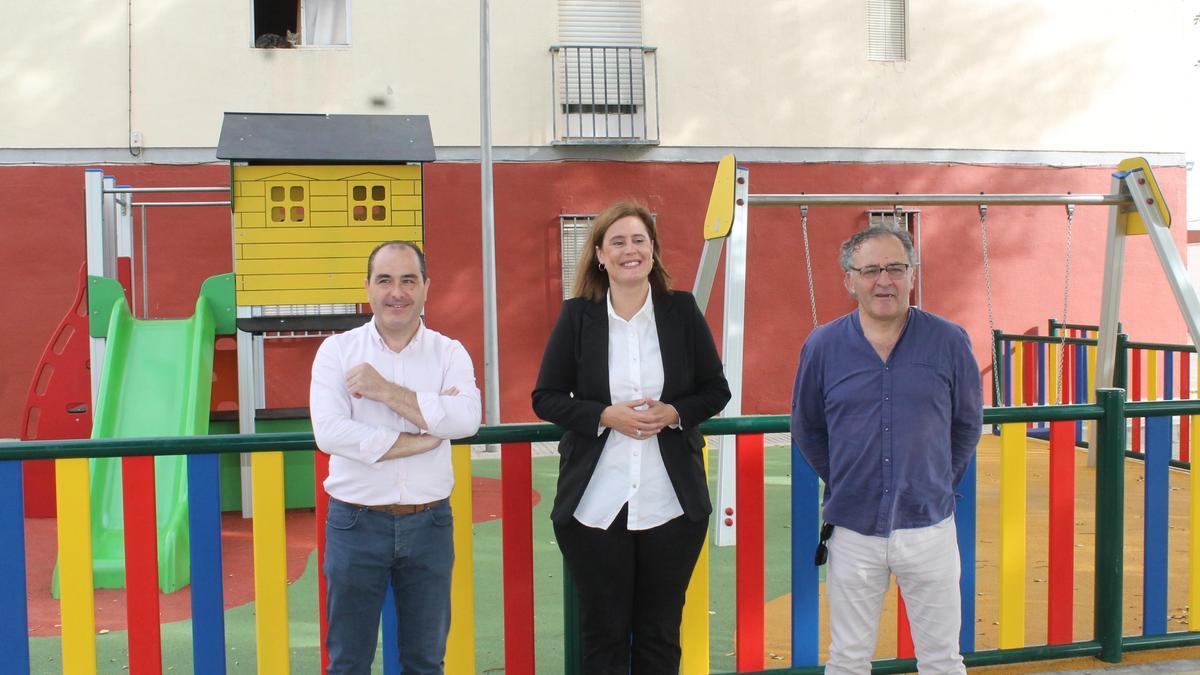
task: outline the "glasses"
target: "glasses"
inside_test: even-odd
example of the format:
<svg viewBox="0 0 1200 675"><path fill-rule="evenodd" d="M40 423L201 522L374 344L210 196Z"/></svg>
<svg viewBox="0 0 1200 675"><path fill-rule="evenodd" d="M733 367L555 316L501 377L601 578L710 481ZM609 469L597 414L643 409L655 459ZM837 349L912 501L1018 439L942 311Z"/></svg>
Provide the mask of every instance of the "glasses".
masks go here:
<svg viewBox="0 0 1200 675"><path fill-rule="evenodd" d="M867 280L875 280L880 276L881 272L886 271L889 277L893 280L899 280L903 278L912 265L905 263L893 263L885 266L874 265L870 265L859 268L849 267L849 269L857 273L863 278Z"/></svg>

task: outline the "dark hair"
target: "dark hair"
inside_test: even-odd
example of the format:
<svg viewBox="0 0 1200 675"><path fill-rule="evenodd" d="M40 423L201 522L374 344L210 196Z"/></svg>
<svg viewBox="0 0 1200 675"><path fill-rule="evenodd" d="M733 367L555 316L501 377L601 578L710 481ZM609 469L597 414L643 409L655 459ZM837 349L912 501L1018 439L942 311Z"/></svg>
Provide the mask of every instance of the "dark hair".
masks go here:
<svg viewBox="0 0 1200 675"><path fill-rule="evenodd" d="M424 252L413 242L401 240L393 240L379 244L373 249L369 255L367 263L367 280L370 281L373 271L373 263L378 252L385 248L392 247L405 248L411 250L416 254L419 264L420 272L423 280L428 280L426 269L426 264Z"/></svg>
<svg viewBox="0 0 1200 675"><path fill-rule="evenodd" d="M899 240L905 251L910 265L915 265L915 258L913 242L907 231L884 226L871 226L854 234L841 245L839 262L843 272L850 272L852 265L852 256L866 241L883 236L890 236Z"/></svg>
<svg viewBox="0 0 1200 675"><path fill-rule="evenodd" d="M653 261L649 279L652 292L658 294L671 293L670 277L660 258L660 245L654 218L646 206L633 200L623 200L609 206L594 218L588 238L578 262L572 296L586 298L593 302L603 302L609 287L608 274L599 267L596 249L602 246L608 229L614 222L632 215L642 221L653 244Z"/></svg>

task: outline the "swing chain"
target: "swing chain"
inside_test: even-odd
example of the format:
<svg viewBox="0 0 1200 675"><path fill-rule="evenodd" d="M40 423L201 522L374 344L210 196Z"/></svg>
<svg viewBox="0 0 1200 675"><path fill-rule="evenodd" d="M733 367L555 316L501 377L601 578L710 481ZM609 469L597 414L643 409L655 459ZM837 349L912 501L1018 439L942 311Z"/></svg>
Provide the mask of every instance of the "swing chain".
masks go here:
<svg viewBox="0 0 1200 675"><path fill-rule="evenodd" d="M1068 322L1069 283L1071 276L1072 246L1072 229L1075 212L1075 205L1067 204L1065 208L1067 213L1065 271L1064 285L1063 314L1062 321L1064 325ZM1058 369L1056 401L1059 405L1063 404L1062 393L1064 369L1065 343L1067 332L1064 327L1060 332L1060 338L1058 360Z"/></svg>
<svg viewBox="0 0 1200 675"><path fill-rule="evenodd" d="M987 218L988 208L987 204L979 204L979 211L982 245L984 279L985 283L986 302L989 330L989 340L995 333L995 324L993 310L993 300L990 273L990 268L987 231ZM992 371L993 395L992 406L998 406L1000 399L999 395L1000 389L998 364L996 349L992 347L991 351Z"/></svg>
<svg viewBox="0 0 1200 675"><path fill-rule="evenodd" d="M810 305L813 327L815 328L819 326L817 315L815 293L809 240L807 224L808 224L808 205L801 205L802 229L806 268L808 289L810 298Z"/></svg>

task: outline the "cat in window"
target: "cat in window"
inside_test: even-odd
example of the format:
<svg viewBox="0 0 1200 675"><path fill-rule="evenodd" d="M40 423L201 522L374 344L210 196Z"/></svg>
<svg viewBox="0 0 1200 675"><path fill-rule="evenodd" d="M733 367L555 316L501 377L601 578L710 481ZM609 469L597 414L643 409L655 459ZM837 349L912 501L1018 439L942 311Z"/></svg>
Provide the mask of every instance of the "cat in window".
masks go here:
<svg viewBox="0 0 1200 675"><path fill-rule="evenodd" d="M291 48L299 45L299 34L290 30L286 30L284 36L274 33L265 33L257 37L254 46L257 48L267 49L272 48Z"/></svg>

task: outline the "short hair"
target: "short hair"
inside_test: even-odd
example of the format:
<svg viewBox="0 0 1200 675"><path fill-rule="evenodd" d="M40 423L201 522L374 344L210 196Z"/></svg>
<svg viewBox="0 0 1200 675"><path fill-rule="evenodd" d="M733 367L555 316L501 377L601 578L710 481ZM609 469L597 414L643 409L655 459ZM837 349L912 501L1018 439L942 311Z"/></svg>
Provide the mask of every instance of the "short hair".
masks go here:
<svg viewBox="0 0 1200 675"><path fill-rule="evenodd" d="M913 242L907 231L900 229L894 229L890 227L877 225L869 227L854 234L841 245L839 262L843 272L849 272L852 268L852 256L866 241L885 236L895 237L903 246L910 266L915 265L915 256Z"/></svg>
<svg viewBox="0 0 1200 675"><path fill-rule="evenodd" d="M599 268L596 249L602 246L608 229L614 222L629 216L637 217L644 225L653 245L652 267L649 276L649 282L653 293L664 294L671 292L671 279L660 258L660 244L653 215L645 205L633 200L623 200L610 205L594 218L588 238L578 262L572 296L586 298L593 302L604 301L609 288L608 274Z"/></svg>
<svg viewBox="0 0 1200 675"><path fill-rule="evenodd" d="M392 247L405 248L414 252L418 260L420 272L423 280L428 280L426 269L426 264L424 252L413 242L401 240L393 240L379 244L370 252L367 263L367 280L370 281L373 273L373 263L378 252L385 248Z"/></svg>

